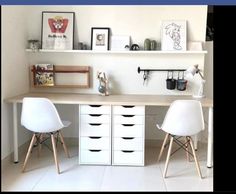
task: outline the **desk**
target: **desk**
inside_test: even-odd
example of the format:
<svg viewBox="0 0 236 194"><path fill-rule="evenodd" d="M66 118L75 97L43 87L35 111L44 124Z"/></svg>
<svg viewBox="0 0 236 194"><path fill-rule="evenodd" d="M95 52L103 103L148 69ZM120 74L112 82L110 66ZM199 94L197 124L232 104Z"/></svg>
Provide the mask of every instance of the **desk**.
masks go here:
<svg viewBox="0 0 236 194"><path fill-rule="evenodd" d="M13 125L14 157L14 162L17 163L18 161L18 140L17 117L17 103L22 103L23 97L44 97L49 99L55 104L77 104L75 105L84 104L92 104L97 105L95 104L110 105L132 105L155 106L169 106L173 101L181 99L193 99L192 96L181 95L118 95L102 96L95 94L86 94L54 93L27 93L21 95L5 99L6 103L13 103ZM205 107L209 109L208 123L208 138L207 159L207 167L212 167L213 151L213 99L203 98L199 100L204 108Z"/></svg>

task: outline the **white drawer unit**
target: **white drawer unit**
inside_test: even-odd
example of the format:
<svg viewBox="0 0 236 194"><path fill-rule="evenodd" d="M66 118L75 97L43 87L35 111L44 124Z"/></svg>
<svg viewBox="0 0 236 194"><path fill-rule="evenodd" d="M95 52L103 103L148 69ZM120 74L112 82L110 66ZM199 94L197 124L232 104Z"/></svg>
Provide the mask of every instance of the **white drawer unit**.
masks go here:
<svg viewBox="0 0 236 194"><path fill-rule="evenodd" d="M81 137L81 142L80 144L81 148L79 149L83 150L90 149L95 149L110 150L110 138L108 137L90 136L92 137Z"/></svg>
<svg viewBox="0 0 236 194"><path fill-rule="evenodd" d="M110 165L111 163L111 152L110 150L92 149L88 149L86 150L80 150L79 161L80 164L85 164L102 165Z"/></svg>
<svg viewBox="0 0 236 194"><path fill-rule="evenodd" d="M110 124L106 123L105 124L103 123L81 123L80 126L81 130L80 131L80 136L103 136L110 137Z"/></svg>
<svg viewBox="0 0 236 194"><path fill-rule="evenodd" d="M111 165L111 106L105 105L80 105L79 124L79 164L107 165Z"/></svg>
<svg viewBox="0 0 236 194"><path fill-rule="evenodd" d="M80 105L80 114L108 114L109 116L111 108L111 107L107 105Z"/></svg>
<svg viewBox="0 0 236 194"><path fill-rule="evenodd" d="M113 137L143 137L144 135L144 125L136 124L114 124L113 122Z"/></svg>
<svg viewBox="0 0 236 194"><path fill-rule="evenodd" d="M126 105L124 106L113 106L112 109L112 164L115 165L144 166L144 141L145 135L144 131L145 121L145 106L140 106Z"/></svg>
<svg viewBox="0 0 236 194"><path fill-rule="evenodd" d="M144 116L138 115L128 115L125 114L121 115L113 115L113 123L118 124L144 124Z"/></svg>
<svg viewBox="0 0 236 194"><path fill-rule="evenodd" d="M138 151L139 150L143 150L143 138L131 137L116 137L114 138L113 139L113 150L134 150Z"/></svg>
<svg viewBox="0 0 236 194"><path fill-rule="evenodd" d="M85 115L80 115L80 122L83 123L88 123L92 124L97 123L110 123L110 115L96 114L89 114Z"/></svg>
<svg viewBox="0 0 236 194"><path fill-rule="evenodd" d="M128 105L124 105L122 106L113 106L113 114L116 115L123 115L121 114L131 115L135 114L136 115L144 115L145 113L145 107L143 106L136 106Z"/></svg>
<svg viewBox="0 0 236 194"><path fill-rule="evenodd" d="M113 151L113 165L132 165L143 166L144 164L144 152L142 151L126 150L122 150L116 151L117 150Z"/></svg>

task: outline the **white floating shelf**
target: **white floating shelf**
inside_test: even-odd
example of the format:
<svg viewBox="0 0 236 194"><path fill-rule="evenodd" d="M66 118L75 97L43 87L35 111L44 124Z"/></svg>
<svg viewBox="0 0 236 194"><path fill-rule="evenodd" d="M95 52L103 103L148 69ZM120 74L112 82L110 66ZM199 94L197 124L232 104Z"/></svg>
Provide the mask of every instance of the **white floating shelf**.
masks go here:
<svg viewBox="0 0 236 194"><path fill-rule="evenodd" d="M110 50L106 51L102 51L86 50L49 50L41 49L38 51L33 51L30 49L26 49L27 52L38 53L45 52L45 53L49 52L56 53L73 53L90 54L205 54L208 52L204 50L200 51L191 51L193 50L185 51L163 51L159 50L155 51L114 51Z"/></svg>

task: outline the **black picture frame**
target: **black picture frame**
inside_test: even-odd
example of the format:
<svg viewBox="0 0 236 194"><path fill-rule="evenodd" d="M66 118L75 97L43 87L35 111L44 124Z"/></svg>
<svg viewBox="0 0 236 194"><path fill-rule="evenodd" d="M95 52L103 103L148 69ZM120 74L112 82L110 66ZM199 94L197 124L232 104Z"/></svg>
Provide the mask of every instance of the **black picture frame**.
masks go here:
<svg viewBox="0 0 236 194"><path fill-rule="evenodd" d="M91 50L95 50L102 51L109 50L110 46L110 28L106 27L92 27L91 30Z"/></svg>
<svg viewBox="0 0 236 194"><path fill-rule="evenodd" d="M75 13L73 12L67 12L47 11L43 11L42 14L42 18L41 37L41 41L42 49L57 50L73 50L74 48L74 33Z"/></svg>

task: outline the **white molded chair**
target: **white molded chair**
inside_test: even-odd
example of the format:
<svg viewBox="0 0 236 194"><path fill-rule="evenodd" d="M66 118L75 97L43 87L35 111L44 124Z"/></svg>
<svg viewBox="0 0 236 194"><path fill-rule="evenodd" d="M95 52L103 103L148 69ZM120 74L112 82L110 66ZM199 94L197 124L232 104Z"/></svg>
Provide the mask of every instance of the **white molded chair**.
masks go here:
<svg viewBox="0 0 236 194"><path fill-rule="evenodd" d="M166 143L169 137L171 137L170 140L168 152L164 170L164 178L166 178L166 175L172 147L173 141L175 142L186 151L187 155L187 159L189 160L189 154L193 156L195 161L198 173L201 179L202 178L201 171L199 165L194 148L193 143L191 136L198 134L202 130L204 130L204 121L201 103L196 100L175 100L171 105L168 110L163 123L161 127L157 123L157 127L167 133L163 142L159 156L157 161L159 161L162 155L163 151L166 146ZM184 136L186 137L186 141L184 144L175 137L180 135L180 137ZM192 154L188 151L188 146L190 146L192 150Z"/></svg>
<svg viewBox="0 0 236 194"><path fill-rule="evenodd" d="M21 119L21 124L27 129L34 133L30 143L26 157L24 162L22 171L24 171L32 149L34 145L39 147L39 152L41 149L41 144L45 141L44 136L45 134L49 134L51 138L55 162L58 174L60 173L58 161L57 157L57 153L54 136L55 134L59 134L62 145L67 156L69 159L69 154L67 148L60 130L65 127L67 127L72 123L69 121L63 121L61 120L56 108L52 102L49 99L45 98L29 97L25 97L23 100Z"/></svg>

